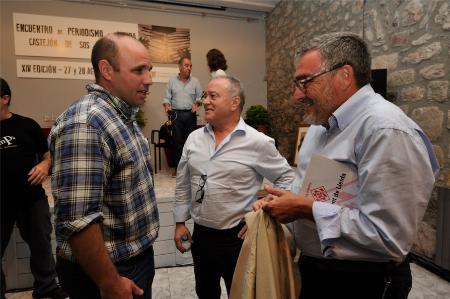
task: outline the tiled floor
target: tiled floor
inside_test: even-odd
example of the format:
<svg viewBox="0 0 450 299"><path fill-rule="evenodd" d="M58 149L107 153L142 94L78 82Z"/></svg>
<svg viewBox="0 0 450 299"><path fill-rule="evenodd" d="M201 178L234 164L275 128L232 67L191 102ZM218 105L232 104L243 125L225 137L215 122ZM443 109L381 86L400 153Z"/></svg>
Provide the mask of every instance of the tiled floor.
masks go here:
<svg viewBox="0 0 450 299"><path fill-rule="evenodd" d="M194 275L192 266L184 266L186 267L163 268L157 269L155 278L153 284L153 299L190 299L196 298L195 289ZM408 299L446 299L450 298L450 283L412 262L411 267L413 275L413 287ZM162 171L155 176L156 195L162 197L173 196L175 183L175 179L171 178L168 171ZM5 297L9 299L28 299L32 298L31 291L24 291L26 292L8 293ZM221 298L227 298L224 285L222 280L222 294Z"/></svg>
<svg viewBox="0 0 450 299"><path fill-rule="evenodd" d="M197 298L195 294L194 274L192 265L184 267L166 268L157 269L155 278L153 284L153 299L192 299ZM446 299L450 298L450 283L444 280L430 272L412 263L411 266L413 274L413 287L408 299ZM25 291L27 292L10 293L5 296L9 299L31 299L31 291ZM221 299L227 298L224 285L222 280L222 294Z"/></svg>

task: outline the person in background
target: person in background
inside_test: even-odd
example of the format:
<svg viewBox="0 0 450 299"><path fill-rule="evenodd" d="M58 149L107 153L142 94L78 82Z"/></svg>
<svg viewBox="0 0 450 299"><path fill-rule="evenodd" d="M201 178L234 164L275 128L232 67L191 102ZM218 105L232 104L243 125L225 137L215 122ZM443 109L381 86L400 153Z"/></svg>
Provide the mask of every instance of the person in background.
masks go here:
<svg viewBox="0 0 450 299"><path fill-rule="evenodd" d="M52 190L55 199L57 252L57 270L62 286L70 295L70 299L115 298L127 299L136 298L151 298L151 285L155 274L153 244L158 235L159 219L154 190L149 145L136 122L135 116L140 107L144 105L152 81L151 76L152 64L147 50L141 42L125 33L116 32L99 39L93 47L91 59L97 83L87 85L88 94L82 97L59 116L50 133L50 149L53 160Z"/></svg>
<svg viewBox="0 0 450 299"><path fill-rule="evenodd" d="M207 63L211 73L211 78L214 78L218 76L226 76L225 70L226 71L228 67L227 62L224 55L220 50L216 49L210 49L207 53L206 58L207 56Z"/></svg>
<svg viewBox="0 0 450 299"><path fill-rule="evenodd" d="M204 100L205 118L208 123L205 127L196 130L187 139L178 169L175 196L174 216L176 227L174 239L178 250L183 253L187 250L182 244L183 239L188 239L191 243L197 294L200 299L213 299L221 297L220 278L223 277L229 295L234 271L243 241L243 236L246 229L243 216L250 211L265 178L274 183L278 188L289 188L295 175L286 161L279 153L275 147L273 139L257 131L245 123L240 116L245 102L244 91L239 80L232 77L217 77L210 81L207 88L207 96ZM192 237L185 223L191 217L194 221L194 228Z"/></svg>
<svg viewBox="0 0 450 299"><path fill-rule="evenodd" d="M32 298L53 298L57 299L68 298L67 294L61 289L56 280L55 262L52 253L51 240L52 225L50 219L49 204L42 183L48 177L51 164L51 159L47 144L46 139L40 127L34 120L11 112L9 108L11 101L11 90L6 80L0 78L1 97L0 104L0 114L1 200L1 256L3 257L15 224L16 224L22 237L30 248L30 267L34 280ZM4 273L2 268L1 275L1 299L5 298L6 281Z"/></svg>
<svg viewBox="0 0 450 299"><path fill-rule="evenodd" d="M199 82L197 78L191 76L192 66L191 58L186 57L181 57L178 63L179 69L179 74L169 80L166 91L166 94L163 100L163 106L167 115L174 114L172 123L173 127L173 156L175 169L171 176L176 178L176 169L179 163L184 145L189 134L197 128L197 110L202 102L202 90Z"/></svg>
<svg viewBox="0 0 450 299"><path fill-rule="evenodd" d="M296 62L293 99L304 106L304 121L311 124L300 150L300 161L291 192L268 187L264 188L274 197L259 201L253 205L255 209L262 208L282 223L292 222L297 245L301 251L299 266L302 279L300 298L407 298L412 285L411 272L407 256L415 239L417 229L426 209L439 169L430 141L420 127L404 114L401 109L374 92L371 86L371 58L368 47L360 37L351 33L336 33L320 36L318 43L301 52ZM358 190L355 204L350 206L317 201L298 194L305 177L306 170L313 154L317 154L342 163L352 168L358 177Z"/></svg>

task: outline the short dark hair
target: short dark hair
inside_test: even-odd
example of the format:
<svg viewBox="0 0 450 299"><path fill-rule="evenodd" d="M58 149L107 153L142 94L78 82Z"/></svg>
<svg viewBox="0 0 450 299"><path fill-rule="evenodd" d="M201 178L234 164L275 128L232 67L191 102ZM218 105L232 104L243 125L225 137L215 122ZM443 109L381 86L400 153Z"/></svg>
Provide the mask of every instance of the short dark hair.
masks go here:
<svg viewBox="0 0 450 299"><path fill-rule="evenodd" d="M351 65L354 71L354 75L358 89L371 82L371 56L367 45L362 38L355 34L350 32L334 32L336 33L325 34L313 39L307 47L301 50L298 57L310 50L317 49L323 58L325 63L324 67L328 68L339 63L343 63Z"/></svg>
<svg viewBox="0 0 450 299"><path fill-rule="evenodd" d="M227 62L224 55L220 50L213 48L208 51L206 56L207 58L207 62L210 69L210 71L216 71L219 69L223 70L227 70Z"/></svg>
<svg viewBox="0 0 450 299"><path fill-rule="evenodd" d="M178 61L178 65L181 66L182 66L184 60L187 59L190 61L192 61L190 56L182 56Z"/></svg>
<svg viewBox="0 0 450 299"><path fill-rule="evenodd" d="M143 43L129 34L124 32L115 32L103 37L97 41L92 49L91 62L93 66L95 76L97 83L100 78L100 71L98 65L99 61L104 59L108 61L111 65L115 71L121 71L117 60L118 48L116 42L113 38L129 37Z"/></svg>
<svg viewBox="0 0 450 299"><path fill-rule="evenodd" d="M0 87L1 91L0 96L2 97L6 95L10 97L10 100L9 100L7 105L9 105L11 100L11 90L7 81L2 78L0 78Z"/></svg>

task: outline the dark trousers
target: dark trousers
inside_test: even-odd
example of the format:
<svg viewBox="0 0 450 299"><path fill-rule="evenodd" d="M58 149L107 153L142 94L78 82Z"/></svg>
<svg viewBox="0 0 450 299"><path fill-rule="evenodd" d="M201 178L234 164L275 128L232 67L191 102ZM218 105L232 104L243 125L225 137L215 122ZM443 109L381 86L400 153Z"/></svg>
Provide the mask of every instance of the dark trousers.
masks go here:
<svg viewBox="0 0 450 299"><path fill-rule="evenodd" d="M333 260L324 260L301 255L299 264L302 281L300 299L342 298L357 299L363 298L368 299L407 299L412 286L412 279L409 261L406 260L400 264L351 261Z"/></svg>
<svg viewBox="0 0 450 299"><path fill-rule="evenodd" d="M34 279L33 290L39 293L45 293L57 287L55 265L50 240L52 229L48 201L44 194L41 199L36 200L20 197L25 195L16 195L15 197L2 193L1 204L1 256L3 257L13 230L14 224L16 224L23 239L28 245L31 253L30 260L30 268ZM5 287L5 278L2 268L1 275L1 295L4 299Z"/></svg>
<svg viewBox="0 0 450 299"><path fill-rule="evenodd" d="M174 110L177 114L176 118L173 123L173 151L174 163L175 167L177 167L181 157L183 148L187 138L191 132L195 130L197 126L197 122L196 113L192 113L191 110Z"/></svg>
<svg viewBox="0 0 450 299"><path fill-rule="evenodd" d="M84 271L79 264L63 259L58 257L56 267L62 288L69 294L71 299L101 299L100 292L97 286L92 280ZM155 273L153 248L151 247L144 252L126 261L118 262L115 265L120 275L126 277L131 280L145 292L142 296L134 296L134 298L145 299L151 299L152 295L151 290L153 280Z"/></svg>
<svg viewBox="0 0 450 299"><path fill-rule="evenodd" d="M199 299L215 299L221 297L220 278L224 279L228 295L230 293L231 285L236 264L243 242L244 241L236 236L244 224L241 224L233 228L225 230L218 230L195 224L193 234L192 254L194 265L194 270L196 286L196 292Z"/></svg>

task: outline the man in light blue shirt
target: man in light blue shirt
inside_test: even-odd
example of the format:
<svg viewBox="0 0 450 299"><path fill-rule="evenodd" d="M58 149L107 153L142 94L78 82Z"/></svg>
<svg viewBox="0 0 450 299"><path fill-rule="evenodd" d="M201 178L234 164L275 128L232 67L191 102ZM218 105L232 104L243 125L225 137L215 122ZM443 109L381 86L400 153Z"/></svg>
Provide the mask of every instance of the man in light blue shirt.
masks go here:
<svg viewBox="0 0 450 299"><path fill-rule="evenodd" d="M243 234L245 230L244 215L251 210L264 178L274 183L276 187L286 189L292 184L294 174L291 168L275 147L273 139L247 125L240 116L243 108L245 99L243 90L239 81L232 77L217 77L208 83L207 96L203 103L205 110L205 119L209 122L206 126L193 132L187 139L178 168L175 200L174 216L176 224L175 238L176 246L181 253L186 251L180 242L185 235L192 244L197 296L201 299L213 299L220 298L220 278L223 277L229 294L235 267L243 241ZM191 218L195 221L193 237L184 222Z"/></svg>
<svg viewBox="0 0 450 299"><path fill-rule="evenodd" d="M363 40L351 33L336 33L320 37L318 44L308 48L301 53L296 63L294 100L300 102L304 108L304 120L311 124L300 150L298 171L291 192L269 188L265 188L275 199L255 203L255 208L262 207L282 223L294 221L293 226L296 242L302 253L299 265L302 278L302 289L300 298L406 298L411 288L411 274L407 257L416 235L417 229L427 206L439 168L430 142L422 130L396 106L375 93L370 85L371 73L371 59L367 46ZM314 153L342 163L352 168L358 177L358 189L355 206L351 206L315 201L298 193L305 177L306 170Z"/></svg>
<svg viewBox="0 0 450 299"><path fill-rule="evenodd" d="M197 78L191 76L192 64L191 59L187 57L182 57L179 61L179 74L169 80L167 87L166 94L163 100L163 104L166 114L173 114L173 155L175 170L179 162L184 144L189 134L196 129L197 123L196 113L199 105L201 105L202 90L199 82ZM176 169L172 175L176 176Z"/></svg>

